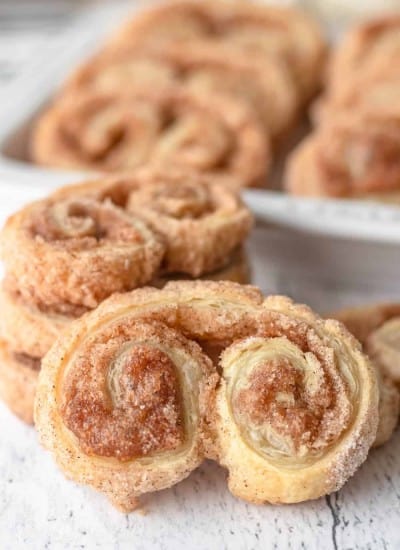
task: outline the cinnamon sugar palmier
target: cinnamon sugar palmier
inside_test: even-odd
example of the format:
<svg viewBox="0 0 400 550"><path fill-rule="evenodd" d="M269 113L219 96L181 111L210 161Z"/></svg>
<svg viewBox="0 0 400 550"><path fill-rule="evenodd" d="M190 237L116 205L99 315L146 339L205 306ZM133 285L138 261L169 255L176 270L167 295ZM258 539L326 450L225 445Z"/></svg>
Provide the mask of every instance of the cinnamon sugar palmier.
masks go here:
<svg viewBox="0 0 400 550"><path fill-rule="evenodd" d="M391 61L394 66L400 54L400 16L396 14L379 17L364 23L349 32L333 57L328 75L329 86L334 90L339 90L343 85L346 86L348 81L354 78L354 74L361 75L364 71L368 71L371 65L385 64Z"/></svg>
<svg viewBox="0 0 400 550"><path fill-rule="evenodd" d="M380 109L386 110L388 105L396 105L398 102L398 92L400 88L400 72L392 58L380 60L367 65L360 74L356 74L346 81L341 83L340 87L337 90L333 85L332 89L328 89L322 100L318 100L312 111L312 116L315 123L320 124L326 120L328 121L342 112L363 111L374 111L379 113Z"/></svg>
<svg viewBox="0 0 400 550"><path fill-rule="evenodd" d="M375 373L355 340L337 321L323 321L304 306L299 306L282 297L264 298L258 289L225 282L171 282L162 290L146 288L110 297L93 312L74 322L62 341L52 348L43 363L36 404L36 420L41 440L54 454L58 462L70 477L104 491L124 509L132 509L132 499L141 493L160 488L151 474L145 486L138 481L140 458L133 458L123 443L110 447L110 437L121 429L108 430L109 423L97 423L103 415L103 405L88 407L77 398L75 379L85 379L85 395L101 396L118 386L116 379L104 389L105 374L92 376L93 365L119 365L121 360L113 358L117 348L127 355L124 388L134 373L128 370L128 362L135 366L136 344L126 345L119 337L120 330L130 338L130 331L151 330L152 323L168 327L174 334L199 343L206 349L225 349L220 362L222 381L217 391L215 411L212 399L207 401L208 413L204 418L207 424L201 437L204 454L217 459L229 469L229 486L234 494L251 501L294 502L318 497L339 488L364 460L376 434L378 395ZM161 486L165 487L177 481L182 471L177 465L172 451L166 454L165 463L157 461L159 448L150 450L146 463L153 474L170 472L171 479L164 477ZM109 353L102 343L112 335L118 343ZM134 391L130 402L137 404L141 394ZM188 396L193 399L202 394L192 389ZM88 430L81 430L82 410ZM151 369L151 362L142 361L142 369ZM164 349L170 349L169 340L164 338ZM148 432L145 420L140 429ZM131 445L138 445L136 433ZM122 371L112 367L116 376ZM277 376L283 369L286 377Z"/></svg>
<svg viewBox="0 0 400 550"><path fill-rule="evenodd" d="M400 196L400 111L397 105L388 105L377 110L365 110L339 113L325 122L313 135L298 146L289 159L285 178L288 191L297 195L307 195L341 197L368 198L386 201L398 201Z"/></svg>
<svg viewBox="0 0 400 550"><path fill-rule="evenodd" d="M164 88L174 84L179 84L202 94L218 93L228 95L245 102L249 108L255 111L268 134L275 138L282 136L293 123L298 105L298 97L291 77L284 63L272 56L263 60L251 59L239 50L233 57L230 48L223 44L217 44L198 40L190 45L190 49L182 49L179 44L173 43L143 51L132 52L130 48L115 52L102 52L85 63L68 79L63 91L67 93L78 90L89 89L114 93L122 89L136 91L147 87Z"/></svg>
<svg viewBox="0 0 400 550"><path fill-rule="evenodd" d="M7 405L13 413L17 415L20 419L29 424L33 424L33 406L39 370L40 370L40 359L12 351L4 340L0 338L0 397Z"/></svg>
<svg viewBox="0 0 400 550"><path fill-rule="evenodd" d="M106 324L100 309L75 322L64 338L49 353L43 362L36 403L36 422L42 442L55 453L59 465L73 479L93 486L107 495L116 506L126 512L134 509L141 494L169 487L186 477L203 461L205 418L211 404L217 379L212 363L196 344L162 324L146 321L140 323L126 312L122 316L108 315Z"/></svg>
<svg viewBox="0 0 400 550"><path fill-rule="evenodd" d="M234 343L224 351L221 358L222 380L217 397L219 420L217 424L220 462L229 469L229 487L233 494L255 503L270 502L295 502L315 498L338 489L366 457L367 449L375 438L378 393L373 369L361 352L359 346L343 326L334 321L323 321L305 307L296 305L284 297L268 297L263 305L269 314L256 334Z"/></svg>
<svg viewBox="0 0 400 550"><path fill-rule="evenodd" d="M240 186L264 185L270 159L268 139L252 112L241 103L233 99L215 94L206 97L175 86L171 88L158 90L153 87L134 94L121 92L113 93L89 91L72 93L60 98L41 118L37 124L33 137L32 150L33 157L38 163L55 167L109 171L128 171L149 162L170 166L175 165L204 172L234 177Z"/></svg>
<svg viewBox="0 0 400 550"><path fill-rule="evenodd" d="M65 313L69 306L73 312L78 308L92 308L113 292L131 289L146 283L154 276L160 265L165 249L163 242L141 219L125 212L109 202L100 203L90 199L72 197L66 200L50 198L32 203L9 218L0 235L1 252L6 271L7 287L19 292L25 301Z"/></svg>
<svg viewBox="0 0 400 550"><path fill-rule="evenodd" d="M369 356L377 363L382 370L384 375L392 379L395 383L400 384L400 355L399 351L400 337L400 304L379 304L368 306L362 306L351 308L347 308L334 313L334 316L344 323L347 327L356 337L361 342Z"/></svg>
<svg viewBox="0 0 400 550"><path fill-rule="evenodd" d="M400 411L400 354L398 350L400 341L400 304L379 304L378 305L354 307L341 310L331 315L343 322L350 332L361 342L365 352L369 355L377 369L380 393L379 415L380 419L377 436L374 446L379 446L389 440L398 422Z"/></svg>
<svg viewBox="0 0 400 550"><path fill-rule="evenodd" d="M120 48L155 47L162 48L170 42L178 42L182 48L190 47L193 42L206 39L213 42L222 42L231 48L233 52L237 50L244 52L249 56L263 58L275 55L285 62L294 75L303 96L307 97L315 91L319 76L319 71L325 55L325 44L317 24L304 14L292 8L273 6L267 6L249 2L203 1L179 0L172 2L166 2L142 12L116 32L107 47L115 51Z"/></svg>
<svg viewBox="0 0 400 550"><path fill-rule="evenodd" d="M220 182L208 176L176 169L162 169L155 167L145 167L127 176L105 178L62 188L56 192L55 197L62 198L78 196L89 197L98 201L111 201L128 212L139 216L164 238L166 246L162 267L163 273L183 273L195 277L223 268L228 262L235 249L243 243L252 226L252 215L237 193L231 189L225 180Z"/></svg>

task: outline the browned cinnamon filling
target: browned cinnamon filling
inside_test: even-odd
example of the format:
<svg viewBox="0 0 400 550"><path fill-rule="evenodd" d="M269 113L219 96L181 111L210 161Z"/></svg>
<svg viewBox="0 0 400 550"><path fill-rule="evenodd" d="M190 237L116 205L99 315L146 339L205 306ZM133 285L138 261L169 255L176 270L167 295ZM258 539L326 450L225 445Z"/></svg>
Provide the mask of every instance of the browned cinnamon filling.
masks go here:
<svg viewBox="0 0 400 550"><path fill-rule="evenodd" d="M33 357L27 354L17 352L13 352L13 356L16 361L21 364L32 370L39 372L41 367L41 359L39 358Z"/></svg>
<svg viewBox="0 0 400 550"><path fill-rule="evenodd" d="M107 240L117 242L141 244L144 238L128 219L123 218L120 211L110 204L105 205L87 200L80 201L75 200L56 203L51 206L42 208L29 222L29 228L33 236L39 236L48 242L57 241L58 245L71 249L89 249L95 247L100 242Z"/></svg>
<svg viewBox="0 0 400 550"><path fill-rule="evenodd" d="M326 379L324 384L320 386L316 392L310 392L305 384L304 373L291 365L288 359L280 358L271 360L256 367L250 375L247 386L239 391L234 398L233 407L237 414L241 416L247 424L261 426L266 422L279 434L290 439L296 451L302 446L312 448L315 441L321 436L320 431L326 412L335 406L335 393L330 382Z"/></svg>
<svg viewBox="0 0 400 550"><path fill-rule="evenodd" d="M79 378L70 383L65 384L65 398L61 408L61 414L67 427L76 435L84 453L106 457L115 457L122 461L175 449L184 443L185 433L179 380L174 363L165 353L155 348L142 344L132 348L119 358L117 380L112 382L110 392L103 387L101 392L97 383L93 383L96 373L90 374L90 370L86 371L85 379Z"/></svg>

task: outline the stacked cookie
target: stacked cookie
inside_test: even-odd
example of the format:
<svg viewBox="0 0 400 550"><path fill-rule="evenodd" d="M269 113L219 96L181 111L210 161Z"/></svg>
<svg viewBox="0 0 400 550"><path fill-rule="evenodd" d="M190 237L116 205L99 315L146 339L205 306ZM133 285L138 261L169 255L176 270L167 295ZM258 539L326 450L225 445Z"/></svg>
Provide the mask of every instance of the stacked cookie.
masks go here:
<svg viewBox="0 0 400 550"><path fill-rule="evenodd" d="M325 96L315 106L313 112L316 129L295 151L288 163L286 182L289 192L294 194L339 197L368 198L398 203L400 196L400 113L398 98L400 90L400 16L392 16L378 19L362 25L350 32L334 54L330 68Z"/></svg>
<svg viewBox="0 0 400 550"><path fill-rule="evenodd" d="M37 163L57 167L106 171L128 171L148 162L178 166L230 177L232 184L239 186L265 185L276 146L287 134L302 108L316 91L325 51L325 44L315 23L303 14L293 9L259 5L245 2L177 0L143 11L117 31L98 53L70 76L53 104L38 121L32 140L32 157Z"/></svg>
<svg viewBox="0 0 400 550"><path fill-rule="evenodd" d="M224 184L211 181L205 176L172 170L165 173L158 168L146 167L128 177L111 177L69 186L59 190L47 198L30 204L9 218L1 234L1 251L6 273L1 293L0 394L12 409L27 422L32 422L33 398L41 360L58 336L73 320L97 306L114 292L122 292L145 285L163 286L168 279L187 278L230 279L243 283L248 282L249 272L243 246L252 224L252 216L235 192Z"/></svg>

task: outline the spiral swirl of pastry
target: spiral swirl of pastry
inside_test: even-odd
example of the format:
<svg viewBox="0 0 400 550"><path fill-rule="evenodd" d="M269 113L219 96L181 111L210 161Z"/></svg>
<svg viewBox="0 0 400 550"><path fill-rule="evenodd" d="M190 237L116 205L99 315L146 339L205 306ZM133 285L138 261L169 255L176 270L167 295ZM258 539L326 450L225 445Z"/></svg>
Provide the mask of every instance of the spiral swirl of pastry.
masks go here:
<svg viewBox="0 0 400 550"><path fill-rule="evenodd" d="M128 395L137 404L140 395L129 382L128 364L135 366L137 348L142 353L142 341L136 337L133 347L120 337L121 331L130 342L133 334L154 330L152 323L167 333L161 340L165 349L173 349L172 338L184 337L202 345L205 350L224 349L220 362L223 377L217 391L215 408L212 400L207 400L208 415L204 418L208 427L201 437L204 454L217 460L229 469L229 487L234 494L250 501L295 502L317 497L339 488L363 461L376 435L378 392L374 370L360 351L358 343L335 321L323 321L304 306L299 306L282 297L263 298L258 289L225 282L182 281L167 284L162 290L148 288L110 297L94 311L73 323L61 342L54 346L43 362L36 406L36 421L42 442L53 452L62 468L73 478L92 485L107 493L122 506L129 508L130 497L161 487L157 484L141 485L134 474L143 456L143 449L137 450L140 434L131 442L125 439L122 431L116 441L112 436L121 428L98 430L99 414L102 419L104 404L108 403L108 415L114 410L105 385L107 366L119 364L111 370L125 381L122 390L133 388ZM158 470L155 458L169 444L157 438L147 457L155 475ZM171 456L169 486L176 482L183 471L175 465L174 450L169 449L166 456ZM160 425L160 420L151 416L140 426L143 431ZM192 384L187 397L193 399L202 394ZM176 431L171 448L178 449L183 443ZM128 486L123 495L114 479L123 479ZM189 371L199 372L190 360L186 355L185 360ZM101 460L117 454L118 458L105 466ZM151 368L154 359L140 363L143 369ZM76 380L83 380L83 391L78 391ZM168 466L163 464L162 471L167 476ZM185 389L182 385L181 399L185 399ZM167 330L174 331L170 341ZM89 404L84 399L93 394ZM165 476L161 486L168 486ZM81 427L84 415L86 430ZM121 353L123 360L115 360Z"/></svg>
<svg viewBox="0 0 400 550"><path fill-rule="evenodd" d="M223 380L217 395L217 408L221 419L218 428L219 451L220 461L229 469L229 487L234 494L252 502L296 502L317 497L337 489L355 471L354 464L366 457L365 444L371 445L376 433L376 422L371 415L371 399L374 403L375 415L378 396L373 370L355 342L342 326L333 321L323 322L305 307L293 305L289 300L281 297L269 297L264 304L271 317L259 327L258 334L234 343L222 353L221 364Z"/></svg>
<svg viewBox="0 0 400 550"><path fill-rule="evenodd" d="M166 249L162 265L164 273L183 273L196 277L215 271L223 267L236 248L244 241L252 226L252 215L238 195L225 181L219 181L204 175L171 168L167 170L154 167L145 167L126 177L112 177L63 188L55 193L55 197L62 198L80 196L102 201L109 200L131 213L140 217L165 239Z"/></svg>
<svg viewBox="0 0 400 550"><path fill-rule="evenodd" d="M393 69L400 54L400 16L392 14L383 16L362 24L348 33L333 57L328 76L329 84L332 89L339 91L342 87L347 85L347 82L353 78L355 74L360 75L366 71L368 71L370 66L392 62Z"/></svg>
<svg viewBox="0 0 400 550"><path fill-rule="evenodd" d="M115 505L128 512L137 505L136 497L144 493L171 486L187 476L204 458L203 442L206 414L210 406L217 378L211 362L197 345L163 324L146 321L139 323L134 316L125 315L108 318L107 322L94 313L74 323L64 339L44 359L37 396L36 421L44 442L56 451L59 464L74 479L89 484L106 493Z"/></svg>
<svg viewBox="0 0 400 550"><path fill-rule="evenodd" d="M17 415L20 419L29 424L33 424L33 407L34 399L40 367L40 359L21 353L17 353L12 350L5 340L0 339L0 399L5 402L12 412Z"/></svg>
<svg viewBox="0 0 400 550"><path fill-rule="evenodd" d="M34 159L41 164L66 168L112 171L128 171L151 161L165 166L176 165L188 169L234 177L240 186L264 184L270 160L268 139L252 112L234 99L216 95L205 97L175 86L171 88L157 90L152 87L133 94L120 92L112 93L85 91L68 94L60 98L39 120L33 136L32 151Z"/></svg>
<svg viewBox="0 0 400 550"><path fill-rule="evenodd" d="M400 193L400 111L396 105L386 105L377 110L365 110L339 113L322 124L312 137L307 139L294 151L289 159L285 178L288 191L297 195L315 195L319 196L373 198L389 201L398 200Z"/></svg>
<svg viewBox="0 0 400 550"><path fill-rule="evenodd" d="M279 137L292 125L297 109L298 99L292 79L284 63L272 56L266 58L262 61L250 59L239 51L233 57L231 50L225 45L198 40L190 45L190 49L182 49L179 45L172 43L159 48L152 48L144 53L141 51L133 52L129 49L110 53L106 51L89 60L70 77L64 87L64 93L78 90L87 89L108 92L118 92L122 88L133 92L151 86L158 89L178 84L203 94L225 94L245 102L257 115L262 122L266 132L274 138Z"/></svg>
<svg viewBox="0 0 400 550"><path fill-rule="evenodd" d="M319 70L325 53L325 44L319 29L313 21L301 12L290 8L274 6L264 6L246 2L203 1L179 0L172 2L166 2L156 7L143 12L127 23L115 33L107 47L114 51L119 48L158 47L163 48L167 43L176 42L180 44L187 41L191 44L197 40L208 40L214 42L222 42L231 48L262 59L274 55L283 60L292 72L304 97L308 97L316 88Z"/></svg>
<svg viewBox="0 0 400 550"><path fill-rule="evenodd" d="M0 236L1 252L6 269L8 287L17 290L27 302L40 305L56 311L62 304L64 312L70 306L72 314L76 314L76 309L92 308L113 292L132 289L149 281L159 268L164 252L164 245L158 236L139 218L125 212L109 202L101 203L84 197L65 199L46 199L32 203L9 218Z"/></svg>

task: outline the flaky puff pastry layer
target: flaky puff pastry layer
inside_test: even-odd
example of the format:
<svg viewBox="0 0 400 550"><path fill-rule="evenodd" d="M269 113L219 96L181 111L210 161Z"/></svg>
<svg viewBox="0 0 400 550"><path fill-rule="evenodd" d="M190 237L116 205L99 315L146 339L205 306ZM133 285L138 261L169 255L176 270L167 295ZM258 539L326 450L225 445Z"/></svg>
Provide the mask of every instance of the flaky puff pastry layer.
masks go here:
<svg viewBox="0 0 400 550"><path fill-rule="evenodd" d="M196 277L218 270L226 265L235 249L244 242L252 226L252 215L237 193L230 189L228 184L203 175L176 169L147 168L140 169L126 177L111 177L75 185L65 187L55 193L57 200L75 197L88 197L99 202L110 201L127 212L140 217L164 239L166 246L162 264L162 271L168 273L181 273Z"/></svg>
<svg viewBox="0 0 400 550"><path fill-rule="evenodd" d="M197 94L178 86L160 88L150 87L131 94L120 89L112 93L89 91L70 93L58 99L38 121L32 136L32 156L35 161L44 165L75 169L120 172L132 170L149 162L169 166L174 165L203 172L234 177L240 186L253 186L265 184L270 162L270 146L269 141L253 112L240 102L226 96Z"/></svg>
<svg viewBox="0 0 400 550"><path fill-rule="evenodd" d="M102 52L83 64L67 81L63 88L62 93L85 89L115 93L122 89L134 92L150 86L161 88L177 84L204 95L216 93L227 95L244 102L250 109L254 110L268 135L275 139L285 134L292 125L298 108L299 100L292 78L285 64L273 55L262 60L251 59L239 50L233 55L230 47L222 43L216 44L206 40L191 41L190 48L182 48L180 44L172 43L166 44L161 47L130 49L121 49L115 52Z"/></svg>
<svg viewBox="0 0 400 550"><path fill-rule="evenodd" d="M357 75L361 75L369 70L372 65L386 64L391 61L394 69L400 53L400 15L394 14L376 18L362 24L349 32L333 56L328 73L328 84L332 91L338 91Z"/></svg>
<svg viewBox="0 0 400 550"><path fill-rule="evenodd" d="M60 311L70 306L72 310L77 307L92 308L113 292L131 289L146 283L155 275L161 263L165 249L163 241L144 221L109 202L101 202L79 197L66 199L50 198L31 203L8 219L0 235L1 254L6 270L7 285L19 292L26 302L40 305Z"/></svg>
<svg viewBox="0 0 400 550"><path fill-rule="evenodd" d="M40 359L14 352L5 340L0 339L0 397L6 404L13 413L17 415L20 419L29 424L33 424L33 407L34 399L40 366Z"/></svg>
<svg viewBox="0 0 400 550"><path fill-rule="evenodd" d="M300 11L290 8L274 6L268 6L247 2L233 1L210 1L200 2L184 0L165 2L156 7L142 12L116 32L107 47L115 51L121 48L154 47L163 48L167 43L176 42L183 48L190 48L190 44L199 39L222 43L231 48L233 58L237 49L252 58L257 57L261 59L273 55L285 62L295 78L303 97L307 98L314 92L318 84L321 66L324 60L326 47L322 34L316 23Z"/></svg>
<svg viewBox="0 0 400 550"><path fill-rule="evenodd" d="M285 186L290 193L297 195L363 198L391 202L398 202L400 195L400 110L396 104L388 104L377 109L369 109L350 112L345 111L336 113L334 117L328 117L312 136L303 141L290 156L287 164L285 176Z"/></svg>
<svg viewBox="0 0 400 550"><path fill-rule="evenodd" d="M380 446L389 440L398 422L400 411L400 354L398 350L400 339L400 304L380 304L379 305L363 306L345 309L332 313L332 317L339 319L361 343L365 352L371 359L377 370L380 394L379 413L379 423L377 435L374 446Z"/></svg>
<svg viewBox="0 0 400 550"><path fill-rule="evenodd" d="M86 448L87 442L78 438L84 436L64 413L75 400L63 380L78 361L87 355L85 347L90 346L93 365L102 364L93 346L98 335L109 334L117 327L140 327L152 322L160 323L209 349L225 349L220 362L222 380L217 392L217 408L208 403L207 427L202 438L205 455L219 460L229 471L231 491L236 495L251 501L292 502L314 498L339 488L364 460L376 434L378 394L375 372L351 335L338 322L321 320L306 307L294 305L290 300L278 297L265 299L258 289L225 282L171 282L162 290L148 288L110 297L94 311L73 324L64 339L53 347L43 363L36 403L36 421L42 442L54 453L56 459L69 476L109 493L117 474L104 471L99 454L106 445L101 438L95 438L101 447ZM272 362L256 354L244 360L235 351L257 341L272 352ZM248 368L252 371L254 366L260 386L248 389ZM122 491L118 483L112 496L129 503L127 485ZM93 418L97 421L97 407L85 409L85 422L91 427ZM266 393L270 395L270 406L259 408L256 403L263 400ZM130 496L139 494L131 474ZM118 461L112 464L124 473L129 466ZM282 366L289 380L280 378L278 366ZM247 400L241 396L236 404L237 391L247 392ZM93 379L99 395L98 378L88 375L87 380ZM285 341L293 354L280 347ZM257 420L252 417L253 412L261 414ZM146 486L142 492L158 488ZM275 373L278 379L270 385ZM281 416L275 416L274 411L281 411ZM85 385L85 395L91 390ZM250 435L255 426L256 436Z"/></svg>

